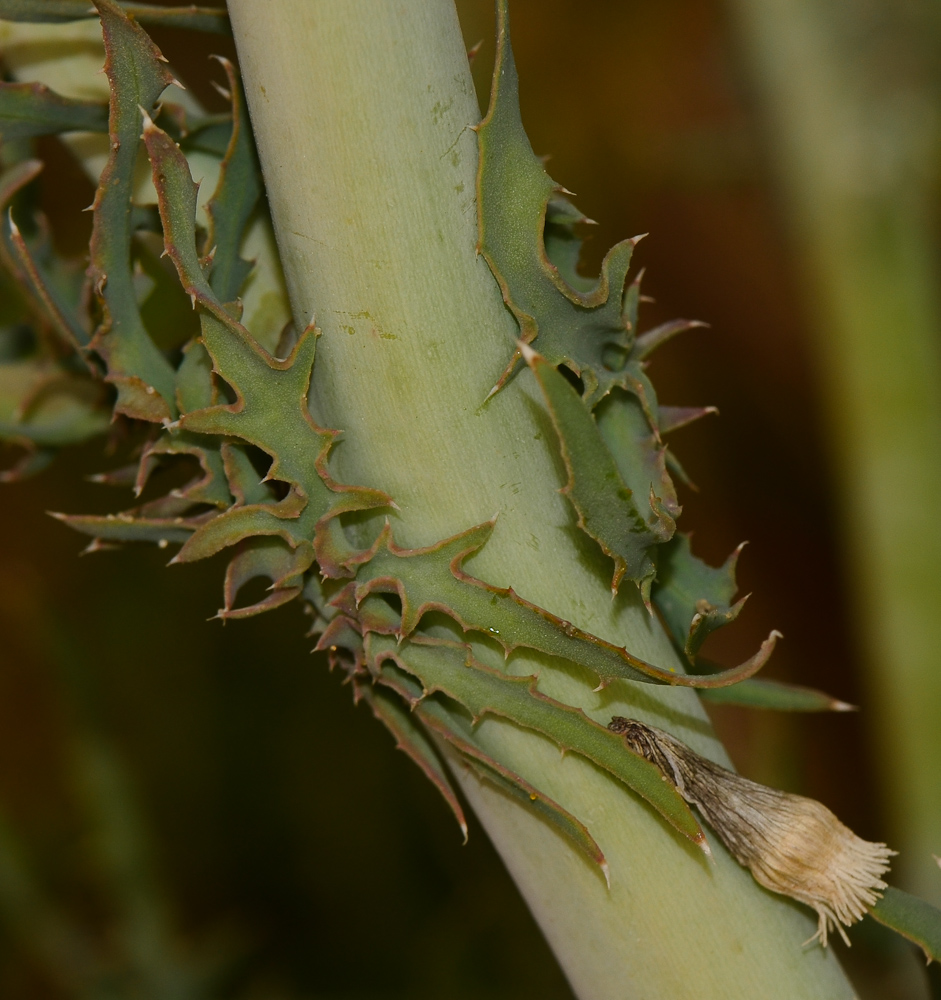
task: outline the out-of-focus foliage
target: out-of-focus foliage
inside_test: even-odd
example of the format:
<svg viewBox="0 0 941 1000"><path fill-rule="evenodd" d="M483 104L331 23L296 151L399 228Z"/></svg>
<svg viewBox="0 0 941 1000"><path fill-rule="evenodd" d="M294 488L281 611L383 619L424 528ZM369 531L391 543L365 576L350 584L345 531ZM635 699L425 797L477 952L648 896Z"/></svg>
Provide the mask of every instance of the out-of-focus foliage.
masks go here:
<svg viewBox="0 0 941 1000"><path fill-rule="evenodd" d="M941 26L936 5L931 2L851 4L798 0L769 4L759 0L734 0L729 5L764 118L783 213L811 308L811 342L837 485L846 563L872 705L870 725L899 858L895 873L900 882L939 904L941 890L933 860L941 827L941 731L937 723L941 701L941 538L936 501L941 488L941 305L938 198L941 163Z"/></svg>

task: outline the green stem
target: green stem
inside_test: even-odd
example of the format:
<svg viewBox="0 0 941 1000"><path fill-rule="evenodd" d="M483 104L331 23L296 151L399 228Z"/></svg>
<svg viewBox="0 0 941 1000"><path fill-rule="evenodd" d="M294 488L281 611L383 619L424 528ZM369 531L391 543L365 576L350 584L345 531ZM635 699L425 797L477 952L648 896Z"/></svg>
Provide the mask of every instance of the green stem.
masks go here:
<svg viewBox="0 0 941 1000"><path fill-rule="evenodd" d="M345 431L333 461L339 479L380 488L395 496L394 530L399 544L426 545L499 514L495 535L468 568L494 584L511 584L523 596L657 664L679 667L668 641L633 593L610 600L610 567L574 527L573 514L557 491L564 481L552 430L530 372L523 371L487 405L482 404L513 350L516 327L483 260L476 256L476 136L467 126L479 118L453 0L394 5L373 0L230 1L229 6L293 309L298 323L315 314L322 330L312 392L318 418ZM714 842L715 864L670 832L647 808L583 760L559 757L545 741L490 717L476 731L481 746L588 823L609 860L613 886L537 818L455 762L458 779L533 910L578 995L595 1000L618 997L850 997L852 993L831 953L801 948L814 926L799 908L763 892ZM713 759L726 760L693 693L622 683L595 695L583 675L523 656L513 656L509 670L540 673L540 688L606 722L614 713L638 717L670 730Z"/></svg>
<svg viewBox="0 0 941 1000"><path fill-rule="evenodd" d="M937 92L922 79L927 67L912 54L938 42L936 15L929 5L900 6L890 0L851 12L817 0L736 0L732 5L770 125L769 136L812 309L812 328L844 516L844 536L857 610L860 652L866 663L879 739L879 760L903 885L941 904L941 879L931 857L941 849L941 727L938 723L941 703L941 532L938 515L941 486L941 302L938 295L939 260L936 246ZM925 18L920 32L912 13Z"/></svg>

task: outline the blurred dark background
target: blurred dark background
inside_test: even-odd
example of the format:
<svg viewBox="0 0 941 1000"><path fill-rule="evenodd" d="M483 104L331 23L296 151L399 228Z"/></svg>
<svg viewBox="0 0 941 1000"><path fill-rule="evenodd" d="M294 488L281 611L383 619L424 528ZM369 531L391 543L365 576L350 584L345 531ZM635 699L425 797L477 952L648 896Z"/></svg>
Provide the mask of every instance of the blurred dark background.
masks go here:
<svg viewBox="0 0 941 1000"><path fill-rule="evenodd" d="M563 998L569 990L483 832L474 826L467 847L439 797L318 657L309 655L303 616L293 605L246 622L206 624L220 603L222 564L164 568L165 554L143 546L77 558L85 542L43 513L114 510L114 490L83 479L108 465L99 447L85 447L30 481L3 486L0 556L0 997L45 1000L73 995L56 965L94 960L61 927L78 925L105 955L147 940L189 982L208 975L220 996L271 998ZM841 549L838 500L809 328L812 310L797 266L754 89L721 0L513 0L514 40L523 86L523 115L535 149L598 225L584 257L587 272L620 237L649 232L634 258L646 269L644 327L681 315L709 322L659 351L650 370L662 403L716 405L722 413L679 432L674 445L699 491L683 490L682 530L694 531L697 553L717 565L745 538L739 590L754 594L738 623L710 640L709 655L727 664L747 658L772 626L786 635L765 676L818 687L862 709L851 715L787 715L714 707L709 710L737 765L747 776L821 799L862 836L886 840L892 825L875 767L867 689ZM853 932L853 952L842 951L863 997L926 997L914 956L867 921ZM49 214L75 222L60 238L81 247L92 189L51 140L43 147L59 171L48 175L44 196ZM224 109L209 83L208 51L235 56L230 41L165 31L154 34L176 70L210 108ZM468 44L485 39L474 73L485 96L493 50L490 2L459 3ZM122 789L109 813L108 788Z"/></svg>

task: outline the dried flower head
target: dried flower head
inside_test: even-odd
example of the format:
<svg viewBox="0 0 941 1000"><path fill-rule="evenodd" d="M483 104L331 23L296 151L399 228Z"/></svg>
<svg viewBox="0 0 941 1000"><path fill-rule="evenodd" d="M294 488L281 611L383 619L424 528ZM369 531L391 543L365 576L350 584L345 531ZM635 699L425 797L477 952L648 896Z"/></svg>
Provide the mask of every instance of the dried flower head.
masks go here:
<svg viewBox="0 0 941 1000"><path fill-rule="evenodd" d="M861 919L887 886L880 878L889 868L888 858L896 853L880 843L872 843L859 838L818 801L763 786L732 772L699 755L667 733L623 717L614 717L608 727L624 736L630 749L654 763L690 804L695 805L738 862L750 869L756 881L771 891L787 895L816 909L819 919L817 937L826 947L828 931L834 927L849 945L843 926Z"/></svg>

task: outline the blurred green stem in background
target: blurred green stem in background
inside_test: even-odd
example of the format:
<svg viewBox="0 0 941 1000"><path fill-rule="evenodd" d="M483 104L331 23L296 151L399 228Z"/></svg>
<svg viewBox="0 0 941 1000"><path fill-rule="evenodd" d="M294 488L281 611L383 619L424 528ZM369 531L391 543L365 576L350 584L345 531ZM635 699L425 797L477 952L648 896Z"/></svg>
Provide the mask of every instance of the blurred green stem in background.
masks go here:
<svg viewBox="0 0 941 1000"><path fill-rule="evenodd" d="M941 902L941 879L931 853L941 853L941 321L936 205L939 169L939 91L937 71L941 21L933 4L887 0L841 4L828 0L732 0L729 5L754 79L787 219L801 259L819 372L819 388L830 426L831 450L839 481L849 582L856 601L857 640L869 671L869 711L877 729L877 750L893 843L902 851L895 867L906 888Z"/></svg>

